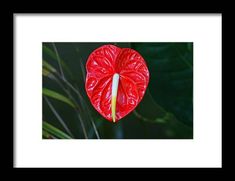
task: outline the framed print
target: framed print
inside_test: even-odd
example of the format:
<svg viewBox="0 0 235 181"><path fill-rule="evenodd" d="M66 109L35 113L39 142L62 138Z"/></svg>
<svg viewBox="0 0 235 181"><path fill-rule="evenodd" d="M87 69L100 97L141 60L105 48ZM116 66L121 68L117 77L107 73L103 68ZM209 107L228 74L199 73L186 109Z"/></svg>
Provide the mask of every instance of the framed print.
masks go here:
<svg viewBox="0 0 235 181"><path fill-rule="evenodd" d="M193 14L75 14L68 15L56 14L14 14L14 41L15 85L16 105L14 125L15 167L151 167L155 168L170 167L221 167L221 142L222 138L221 125L221 45L222 37L221 33L222 14L199 15Z"/></svg>

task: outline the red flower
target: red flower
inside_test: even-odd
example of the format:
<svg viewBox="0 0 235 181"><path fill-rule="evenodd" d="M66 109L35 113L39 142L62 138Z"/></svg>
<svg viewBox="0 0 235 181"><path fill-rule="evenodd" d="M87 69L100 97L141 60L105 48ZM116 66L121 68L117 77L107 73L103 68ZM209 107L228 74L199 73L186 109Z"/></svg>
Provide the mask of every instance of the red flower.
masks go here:
<svg viewBox="0 0 235 181"><path fill-rule="evenodd" d="M92 104L97 111L105 118L110 121L116 122L128 114L135 109L143 97L149 82L149 72L146 64L144 60L140 54L136 51L130 48L120 48L113 45L105 45L98 48L91 53L87 61L86 66L87 73L85 86L87 94Z"/></svg>

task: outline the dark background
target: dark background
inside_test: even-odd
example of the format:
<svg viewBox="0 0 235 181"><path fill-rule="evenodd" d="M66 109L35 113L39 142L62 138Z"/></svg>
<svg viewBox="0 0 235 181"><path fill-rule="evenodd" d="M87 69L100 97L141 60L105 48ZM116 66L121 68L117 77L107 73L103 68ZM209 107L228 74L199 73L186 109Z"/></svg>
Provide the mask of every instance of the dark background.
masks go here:
<svg viewBox="0 0 235 181"><path fill-rule="evenodd" d="M189 42L177 43L119 43L108 42L106 43L49 43L43 43L42 54L44 60L55 68L59 75L55 75L60 79L61 77L60 68L57 60L61 61L63 73L66 79L78 92L77 93L70 87L62 81L61 85L49 76L43 76L43 87L52 90L65 96L77 103L79 109L74 109L65 103L47 96L47 98L53 106L60 118L67 126L71 133L73 138L85 139L84 130L87 138L97 139L97 135L103 139L193 139L193 43ZM143 99L134 111L115 124L107 121L93 108L85 92L85 65L88 57L91 51L105 44L113 44L120 47L127 47L135 49L142 55L146 62L150 73L150 80L148 88ZM64 132L69 134L51 109L43 97L43 120L58 128ZM94 126L98 130L95 132Z"/></svg>

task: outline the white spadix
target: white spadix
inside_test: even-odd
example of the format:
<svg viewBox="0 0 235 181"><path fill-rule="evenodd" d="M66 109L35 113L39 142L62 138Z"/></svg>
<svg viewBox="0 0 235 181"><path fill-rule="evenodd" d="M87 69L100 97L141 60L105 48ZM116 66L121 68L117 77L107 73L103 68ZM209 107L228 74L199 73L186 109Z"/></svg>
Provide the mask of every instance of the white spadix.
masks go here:
<svg viewBox="0 0 235 181"><path fill-rule="evenodd" d="M117 95L119 80L119 74L115 73L113 76L112 83L112 91L111 104L112 118L114 123L116 120L116 103Z"/></svg>

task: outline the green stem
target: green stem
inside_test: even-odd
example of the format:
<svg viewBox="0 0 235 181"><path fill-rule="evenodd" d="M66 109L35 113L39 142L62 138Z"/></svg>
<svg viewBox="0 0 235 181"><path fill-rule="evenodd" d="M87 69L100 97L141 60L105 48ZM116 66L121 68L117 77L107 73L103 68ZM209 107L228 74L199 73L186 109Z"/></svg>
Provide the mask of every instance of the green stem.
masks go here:
<svg viewBox="0 0 235 181"><path fill-rule="evenodd" d="M54 49L58 63L60 70L61 75L63 79L65 78L61 63L61 60L56 47L55 43L52 43L52 45Z"/></svg>
<svg viewBox="0 0 235 181"><path fill-rule="evenodd" d="M54 79L58 84L66 93L73 102L77 108L77 109L75 109L78 119L81 125L84 136L87 140L87 137L88 139L87 134L84 123L81 117L78 113L78 110L81 112L82 111L80 106L79 105L70 93L62 84L55 76ZM63 80L60 76L58 77L62 80Z"/></svg>
<svg viewBox="0 0 235 181"><path fill-rule="evenodd" d="M87 108L89 118L90 116L91 118L90 114L90 113L86 104L85 101L84 101L82 96L78 90L77 92L77 89L70 83L65 79L61 80L71 88L71 90L72 90L77 94L82 103L85 107L86 108ZM99 140L100 138L100 137L94 122L92 119L90 119L92 125L94 129L96 135Z"/></svg>
<svg viewBox="0 0 235 181"><path fill-rule="evenodd" d="M72 139L72 137L71 137L60 130L59 129L44 121L43 122L43 135L44 135L49 138L53 135L54 135L59 138L64 139ZM51 133L52 135L49 134Z"/></svg>
<svg viewBox="0 0 235 181"><path fill-rule="evenodd" d="M50 102L45 96L43 96L51 110L59 121L66 131L73 137L73 134L72 133L69 129L66 124L61 117L57 112L56 110Z"/></svg>
<svg viewBox="0 0 235 181"><path fill-rule="evenodd" d="M85 127L84 123L81 118L81 117L77 112L77 116L80 122L84 135L85 139L88 139L88 137Z"/></svg>

